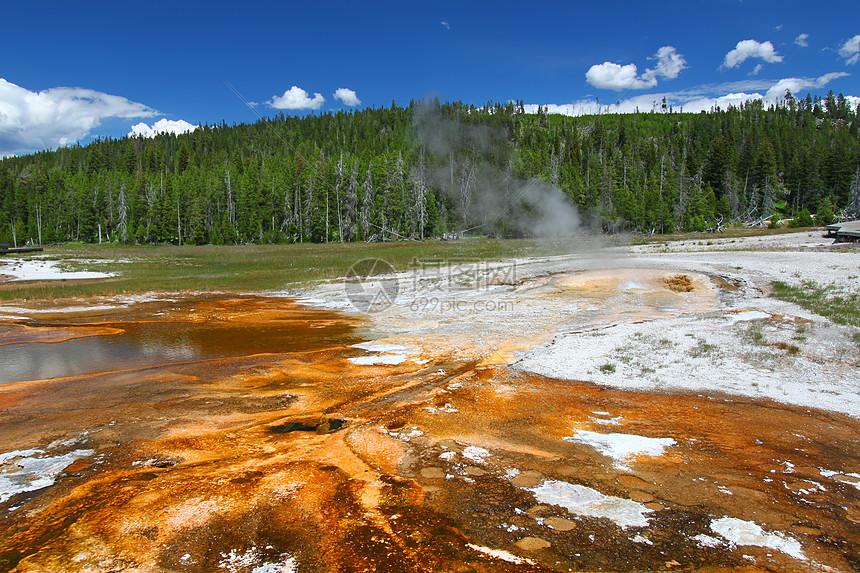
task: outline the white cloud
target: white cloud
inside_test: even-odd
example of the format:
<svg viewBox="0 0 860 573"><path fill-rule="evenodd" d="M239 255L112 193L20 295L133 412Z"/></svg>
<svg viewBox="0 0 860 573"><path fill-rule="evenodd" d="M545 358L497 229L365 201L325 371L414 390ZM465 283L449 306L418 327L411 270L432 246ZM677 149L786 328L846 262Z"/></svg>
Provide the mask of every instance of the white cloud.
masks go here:
<svg viewBox="0 0 860 573"><path fill-rule="evenodd" d="M811 87L812 83L800 78L786 78L780 80L769 89L766 94L769 99L774 99L781 98L785 96L786 91L790 91L794 94L798 94L805 87Z"/></svg>
<svg viewBox="0 0 860 573"><path fill-rule="evenodd" d="M730 93L710 98L703 97L687 101L680 106L684 112L694 113L698 113L702 111L709 111L713 108L718 107L724 110L730 107L737 107L749 101L762 100L763 96L757 93L748 94L743 92L738 93Z"/></svg>
<svg viewBox="0 0 860 573"><path fill-rule="evenodd" d="M833 80L850 75L844 72L832 72L816 78L784 78L775 83L766 93L765 98L770 101L775 101L785 96L785 92L789 90L796 96L801 90L811 88L821 88L825 86Z"/></svg>
<svg viewBox="0 0 860 573"><path fill-rule="evenodd" d="M824 87L828 83L833 80L838 78L850 76L851 74L844 72L831 72L818 77L815 81L813 87Z"/></svg>
<svg viewBox="0 0 860 573"><path fill-rule="evenodd" d="M794 43L801 47L808 47L808 42L809 34L805 33L801 33L795 38Z"/></svg>
<svg viewBox="0 0 860 573"><path fill-rule="evenodd" d="M660 48L655 56L658 60L658 64L656 68L656 74L661 77L668 79L673 79L677 78L681 71L687 68L686 61L683 55L677 52L675 48L671 46L665 46Z"/></svg>
<svg viewBox="0 0 860 573"><path fill-rule="evenodd" d="M446 21L441 21L441 25L447 29L448 30L452 29L451 28L450 24Z"/></svg>
<svg viewBox="0 0 860 573"><path fill-rule="evenodd" d="M344 105L351 106L356 106L361 104L361 100L357 96L356 92L352 90L345 88L338 88L334 94L334 98L341 101Z"/></svg>
<svg viewBox="0 0 860 573"><path fill-rule="evenodd" d="M723 68L730 69L736 67L751 57L761 59L768 63L777 63L783 61L783 57L776 53L774 46L770 41L761 43L751 39L738 42L735 48L726 54L723 64Z"/></svg>
<svg viewBox="0 0 860 573"><path fill-rule="evenodd" d="M123 97L83 88L57 87L37 92L33 92L0 78L0 154L11 155L58 147L83 139L106 118L131 118L152 117L159 112L143 104L131 101Z"/></svg>
<svg viewBox="0 0 860 573"><path fill-rule="evenodd" d="M143 122L137 124L133 126L128 134L129 137L143 137L152 138L159 134L166 133L177 135L194 131L198 126L193 125L183 120L169 120L162 118L150 126Z"/></svg>
<svg viewBox="0 0 860 573"><path fill-rule="evenodd" d="M586 76L587 82L593 86L600 89L622 90L629 89L644 89L656 86L657 82L656 77L644 78L637 77L637 68L635 64L630 64L623 66L610 62L605 62L602 64L595 64L587 71Z"/></svg>
<svg viewBox="0 0 860 573"><path fill-rule="evenodd" d="M312 99L307 92L297 86L293 86L281 96L274 96L273 99L266 103L271 107L277 109L304 110L315 110L320 108L326 100L320 93L315 93Z"/></svg>
<svg viewBox="0 0 860 573"><path fill-rule="evenodd" d="M594 100L582 100L569 104L547 104L542 106L547 113L572 116L593 115L605 113L661 112L664 97L668 106L677 112L696 113L718 107L722 109L739 106L750 101L761 100L768 104L773 104L785 97L786 88L797 94L800 90L810 88L822 88L835 79L849 75L844 72L832 72L816 78L786 78L776 82L761 80L748 80L715 85L704 85L687 91L643 94L617 101L609 105L601 104ZM538 104L524 104L527 113L536 113ZM851 106L860 103L860 97L845 96ZM763 94L744 90L764 90Z"/></svg>
<svg viewBox="0 0 860 573"><path fill-rule="evenodd" d="M756 65L756 67L748 74L751 76L755 76L759 74L763 69L764 68L763 64L760 63Z"/></svg>
<svg viewBox="0 0 860 573"><path fill-rule="evenodd" d="M702 84L677 93L683 96L689 96L691 97L716 93L723 93L747 91L756 91L765 90L774 84L773 80L759 79L746 79L737 81L706 84Z"/></svg>
<svg viewBox="0 0 860 573"><path fill-rule="evenodd" d="M680 111L694 113L702 111L708 111L715 106L725 109L730 106L736 106L747 101L755 99L763 99L762 94L750 94L739 92L713 97L697 97L693 98L675 93L667 93L645 94L618 101L608 105L602 105L592 100L585 100L569 104L548 104L543 106L547 113L572 116L591 115L606 113L614 113L627 114L636 112L645 113L653 111L660 112L662 108L662 99L666 98L667 107L671 107L676 112ZM537 104L524 104L525 113L536 113Z"/></svg>
<svg viewBox="0 0 860 573"><path fill-rule="evenodd" d="M860 61L860 35L855 35L854 37L846 41L839 49L839 55L846 59L846 64L852 65Z"/></svg>
<svg viewBox="0 0 860 573"><path fill-rule="evenodd" d="M593 65L586 74L587 82L596 87L602 89L622 90L631 89L647 89L657 85L657 78L675 79L687 67L685 58L673 46L663 46L651 59L656 59L658 63L654 69L647 69L639 76L636 64L621 65L611 62Z"/></svg>

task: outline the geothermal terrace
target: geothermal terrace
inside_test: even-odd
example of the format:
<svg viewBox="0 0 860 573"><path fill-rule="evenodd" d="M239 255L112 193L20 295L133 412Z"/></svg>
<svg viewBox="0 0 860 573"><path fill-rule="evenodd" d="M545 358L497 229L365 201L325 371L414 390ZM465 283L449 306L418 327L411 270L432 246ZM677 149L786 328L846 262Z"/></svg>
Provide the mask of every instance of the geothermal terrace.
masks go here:
<svg viewBox="0 0 860 573"><path fill-rule="evenodd" d="M257 573L308 571L860 571L860 342L857 330L771 296L772 282L851 293L860 291L860 251L835 246L815 232L786 235L606 248L551 258L427 266L414 272L329 282L301 292L165 295L2 306L2 351L27 349L31 364L19 364L0 392L0 571L221 571Z"/></svg>

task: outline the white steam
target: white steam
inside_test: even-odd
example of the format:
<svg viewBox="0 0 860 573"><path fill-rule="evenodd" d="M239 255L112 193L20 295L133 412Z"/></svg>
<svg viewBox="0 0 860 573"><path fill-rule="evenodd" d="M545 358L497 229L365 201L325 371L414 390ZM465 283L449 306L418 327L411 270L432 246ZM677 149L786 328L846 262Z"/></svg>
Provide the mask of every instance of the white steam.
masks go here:
<svg viewBox="0 0 860 573"><path fill-rule="evenodd" d="M577 210L569 198L561 189L545 180L537 178L527 180L514 175L515 156L504 133L485 125L472 123L466 118L444 116L437 105L426 102L416 109L414 120L415 134L427 153L435 159L434 163L442 165L429 174L434 186L443 190L463 222L459 231L474 234L514 236L551 237L582 235L581 220Z"/></svg>

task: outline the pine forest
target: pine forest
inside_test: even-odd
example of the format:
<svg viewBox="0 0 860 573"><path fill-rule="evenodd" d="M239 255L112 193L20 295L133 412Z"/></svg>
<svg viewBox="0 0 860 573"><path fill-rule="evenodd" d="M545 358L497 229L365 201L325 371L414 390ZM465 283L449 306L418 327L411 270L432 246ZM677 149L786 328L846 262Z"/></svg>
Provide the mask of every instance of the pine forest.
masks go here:
<svg viewBox="0 0 860 573"><path fill-rule="evenodd" d="M0 160L0 242L50 244L68 241L173 244L218 244L414 240L451 236L520 237L598 232L659 233L714 230L733 224L759 224L774 217L824 222L860 215L859 107L853 110L844 97L830 93L826 97L797 99L790 94L775 107L755 100L737 108L692 114L660 107L641 113L603 115L575 117L526 112L522 103L471 105L430 100L399 106L293 117L281 115L242 125L208 125L178 136L110 139Z"/></svg>

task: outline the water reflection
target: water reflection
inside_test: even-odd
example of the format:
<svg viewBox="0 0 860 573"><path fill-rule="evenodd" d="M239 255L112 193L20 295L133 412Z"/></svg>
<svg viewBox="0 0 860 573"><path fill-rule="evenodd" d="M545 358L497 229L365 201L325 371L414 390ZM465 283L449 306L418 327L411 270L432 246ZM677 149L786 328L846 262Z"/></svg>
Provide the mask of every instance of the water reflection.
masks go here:
<svg viewBox="0 0 860 573"><path fill-rule="evenodd" d="M100 326L117 328L121 332L114 334L82 337L58 342L20 342L0 346L0 384L24 381L97 374L102 372L137 369L175 363L267 353L293 352L316 349L333 340L340 340L352 330L342 322L328 321L317 312L312 325L301 308L281 300L275 301L254 297L243 300L227 309L220 309L214 302L198 304L192 309L181 309L170 320L156 321L121 320L114 322L99 322ZM251 324L230 319L248 314L257 315L264 312L267 320L254 320ZM74 331L75 326L65 322L37 324L42 327L54 327ZM83 331L92 327L77 326Z"/></svg>

